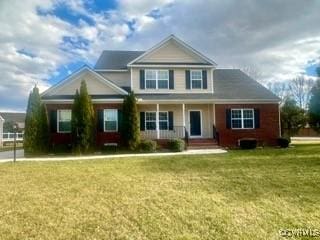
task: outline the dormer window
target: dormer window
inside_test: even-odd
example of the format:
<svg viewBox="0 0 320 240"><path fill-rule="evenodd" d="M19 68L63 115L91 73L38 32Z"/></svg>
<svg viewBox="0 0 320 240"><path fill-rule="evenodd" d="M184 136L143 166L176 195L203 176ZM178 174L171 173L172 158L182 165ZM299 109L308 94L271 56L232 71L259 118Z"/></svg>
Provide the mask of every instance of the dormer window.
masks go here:
<svg viewBox="0 0 320 240"><path fill-rule="evenodd" d="M201 89L202 87L202 71L200 70L192 70L190 71L191 79L191 89Z"/></svg>
<svg viewBox="0 0 320 240"><path fill-rule="evenodd" d="M169 87L169 71L167 70L145 70L145 83L146 89L168 89Z"/></svg>

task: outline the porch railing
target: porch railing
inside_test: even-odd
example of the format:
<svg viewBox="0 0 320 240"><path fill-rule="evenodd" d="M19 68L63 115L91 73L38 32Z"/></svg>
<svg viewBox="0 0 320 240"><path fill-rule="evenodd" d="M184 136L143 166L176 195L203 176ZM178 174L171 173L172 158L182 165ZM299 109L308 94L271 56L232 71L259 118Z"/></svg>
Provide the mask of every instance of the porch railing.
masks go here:
<svg viewBox="0 0 320 240"><path fill-rule="evenodd" d="M7 132L8 133L3 133L2 136L2 141L5 142L13 142L14 140L14 135L15 133ZM18 141L22 141L23 139L24 134L22 133L16 133L17 135L16 136L16 140Z"/></svg>
<svg viewBox="0 0 320 240"><path fill-rule="evenodd" d="M186 134L186 130L184 126L174 126L172 130L159 130L159 139L170 139L181 138L181 139L185 138ZM143 130L145 131L141 131L141 137L144 139L157 139L157 131L155 130Z"/></svg>

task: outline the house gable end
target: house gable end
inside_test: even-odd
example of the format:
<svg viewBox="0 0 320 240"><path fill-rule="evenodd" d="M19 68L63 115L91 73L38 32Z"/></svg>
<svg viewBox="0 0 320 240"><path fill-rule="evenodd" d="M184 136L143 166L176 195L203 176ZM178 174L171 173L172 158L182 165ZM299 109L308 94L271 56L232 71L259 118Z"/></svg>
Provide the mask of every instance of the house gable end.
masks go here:
<svg viewBox="0 0 320 240"><path fill-rule="evenodd" d="M148 63L175 63L179 64L183 63L188 64L195 64L195 63L215 66L216 64L210 59L206 57L173 35L171 35L147 51L146 52L129 63L128 66L141 64Z"/></svg>
<svg viewBox="0 0 320 240"><path fill-rule="evenodd" d="M41 94L43 98L44 97L57 95L74 95L77 89L79 89L82 80L85 80L87 85L88 91L90 95L114 94L126 95L127 92L109 80L87 67L85 67L74 73L61 82L53 86L43 93Z"/></svg>

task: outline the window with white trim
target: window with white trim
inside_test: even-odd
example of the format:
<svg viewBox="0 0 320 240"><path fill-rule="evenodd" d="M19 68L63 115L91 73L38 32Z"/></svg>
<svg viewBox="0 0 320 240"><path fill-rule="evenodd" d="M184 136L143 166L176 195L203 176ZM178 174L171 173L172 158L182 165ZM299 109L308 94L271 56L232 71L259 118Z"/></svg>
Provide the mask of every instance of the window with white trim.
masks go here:
<svg viewBox="0 0 320 240"><path fill-rule="evenodd" d="M71 110L69 109L59 109L61 110L57 110L57 132L64 133L70 133L71 131Z"/></svg>
<svg viewBox="0 0 320 240"><path fill-rule="evenodd" d="M118 130L118 110L116 109L104 109L104 131L107 132L117 132Z"/></svg>
<svg viewBox="0 0 320 240"><path fill-rule="evenodd" d="M159 112L159 129L162 130L168 130L169 128L169 123L168 112Z"/></svg>
<svg viewBox="0 0 320 240"><path fill-rule="evenodd" d="M203 81L202 74L202 70L191 70L190 72L191 88L192 89L201 89L202 87L202 79Z"/></svg>
<svg viewBox="0 0 320 240"><path fill-rule="evenodd" d="M254 109L231 109L231 127L234 129L253 129L254 127Z"/></svg>
<svg viewBox="0 0 320 240"><path fill-rule="evenodd" d="M145 71L145 83L146 89L168 89L169 87L169 71L167 70L154 70L148 69L146 70Z"/></svg>
<svg viewBox="0 0 320 240"><path fill-rule="evenodd" d="M146 112L145 115L145 129L148 130L156 130L156 112Z"/></svg>

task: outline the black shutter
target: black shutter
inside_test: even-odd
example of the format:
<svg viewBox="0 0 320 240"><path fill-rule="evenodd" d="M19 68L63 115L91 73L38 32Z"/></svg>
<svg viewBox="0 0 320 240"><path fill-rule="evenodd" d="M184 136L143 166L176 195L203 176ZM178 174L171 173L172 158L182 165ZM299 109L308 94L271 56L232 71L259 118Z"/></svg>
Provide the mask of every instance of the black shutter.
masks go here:
<svg viewBox="0 0 320 240"><path fill-rule="evenodd" d="M140 131L144 131L145 129L145 112L140 112Z"/></svg>
<svg viewBox="0 0 320 240"><path fill-rule="evenodd" d="M260 128L260 110L258 109L254 109L254 114L255 128Z"/></svg>
<svg viewBox="0 0 320 240"><path fill-rule="evenodd" d="M174 89L174 71L173 70L169 70L169 89Z"/></svg>
<svg viewBox="0 0 320 240"><path fill-rule="evenodd" d="M186 89L190 89L190 70L186 70L185 73L186 87Z"/></svg>
<svg viewBox="0 0 320 240"><path fill-rule="evenodd" d="M122 110L118 109L118 132L121 132L122 126L123 114Z"/></svg>
<svg viewBox="0 0 320 240"><path fill-rule="evenodd" d="M203 89L207 89L207 72L208 71L204 70L202 72L202 76L203 80L202 78L203 82Z"/></svg>
<svg viewBox="0 0 320 240"><path fill-rule="evenodd" d="M104 111L103 109L99 109L98 112L98 123L97 128L98 126L98 132L104 132Z"/></svg>
<svg viewBox="0 0 320 240"><path fill-rule="evenodd" d="M169 126L169 130L173 130L174 126L173 125L173 113L174 112L170 111L168 113Z"/></svg>
<svg viewBox="0 0 320 240"><path fill-rule="evenodd" d="M145 89L145 72L142 68L140 71L140 89Z"/></svg>
<svg viewBox="0 0 320 240"><path fill-rule="evenodd" d="M229 129L231 128L231 109L226 109L226 128Z"/></svg>
<svg viewBox="0 0 320 240"><path fill-rule="evenodd" d="M52 133L56 133L57 131L57 110L51 110L50 113L50 132Z"/></svg>

